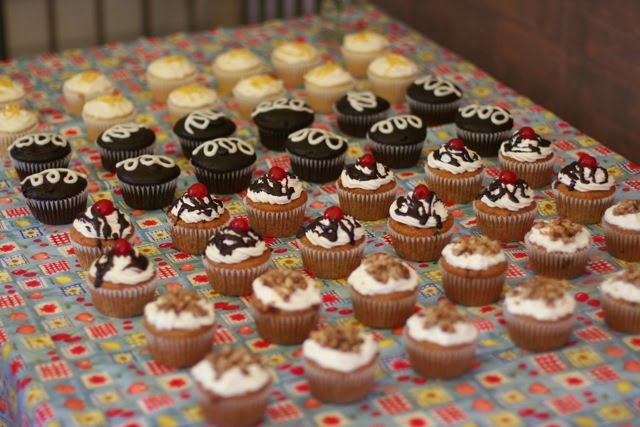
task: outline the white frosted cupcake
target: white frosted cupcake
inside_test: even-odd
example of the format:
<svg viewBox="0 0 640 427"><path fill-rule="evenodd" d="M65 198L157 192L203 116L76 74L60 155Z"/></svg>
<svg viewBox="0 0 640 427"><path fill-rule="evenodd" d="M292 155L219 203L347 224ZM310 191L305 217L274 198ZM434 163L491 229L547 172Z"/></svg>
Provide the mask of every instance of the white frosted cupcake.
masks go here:
<svg viewBox="0 0 640 427"><path fill-rule="evenodd" d="M400 102L404 100L407 89L418 76L418 67L414 62L401 55L395 54L391 54L379 57L369 64L367 71L367 75L370 83L372 92L390 102Z"/></svg>
<svg viewBox="0 0 640 427"><path fill-rule="evenodd" d="M26 95L23 87L7 76L2 75L0 78L0 109L8 105L16 105L20 107L26 107Z"/></svg>
<svg viewBox="0 0 640 427"><path fill-rule="evenodd" d="M168 97L167 102L171 118L172 125L182 118L194 111L202 109L215 109L219 104L219 100L216 91L198 83L194 83L185 85L171 91Z"/></svg>
<svg viewBox="0 0 640 427"><path fill-rule="evenodd" d="M122 95L109 95L97 97L85 103L82 112L82 116L86 129L87 137L90 141L94 141L102 132L117 124L134 121L136 110L134 104Z"/></svg>
<svg viewBox="0 0 640 427"><path fill-rule="evenodd" d="M617 331L635 334L640 334L640 267L636 266L630 266L623 270L607 277L603 283L599 286L602 301L605 321L607 322L608 326Z"/></svg>
<svg viewBox="0 0 640 427"><path fill-rule="evenodd" d="M428 307L410 317L406 324L404 331L404 342L413 369L422 376L430 378L445 379L451 379L461 376L471 368L477 346L479 332L466 315L457 310L455 306L445 302Z"/></svg>
<svg viewBox="0 0 640 427"><path fill-rule="evenodd" d="M154 60L148 67L145 75L154 100L161 103L166 101L171 91L179 87L195 81L196 77L196 68L194 64L185 57L178 55L171 55Z"/></svg>
<svg viewBox="0 0 640 427"><path fill-rule="evenodd" d="M514 131L510 138L502 143L498 154L501 168L514 171L516 174L529 183L532 188L540 188L546 186L551 182L555 158L553 148L550 141L541 137L531 127L524 127L519 130Z"/></svg>
<svg viewBox="0 0 640 427"><path fill-rule="evenodd" d="M248 49L240 48L230 50L216 57L213 63L213 72L218 84L218 91L222 97L229 94L237 82L244 78L263 72L265 68L260 58Z"/></svg>
<svg viewBox="0 0 640 427"><path fill-rule="evenodd" d="M614 257L630 262L635 262L640 261L640 199L632 199L622 201L608 208L605 212L602 222L607 249Z"/></svg>
<svg viewBox="0 0 640 427"><path fill-rule="evenodd" d="M304 78L305 88L307 92L308 103L315 112L328 114L333 112L334 104L343 96L355 86L353 77L347 71L334 62L330 62L316 67L305 73Z"/></svg>
<svg viewBox="0 0 640 427"><path fill-rule="evenodd" d="M300 42L286 42L277 46L272 53L271 57L271 61L278 77L284 81L285 85L289 88L295 88L302 85L304 81L304 74L319 63L320 57L316 49L308 43Z"/></svg>
<svg viewBox="0 0 640 427"><path fill-rule="evenodd" d="M233 95L238 105L238 110L245 119L250 119L253 111L261 102L278 98L284 95L284 91L283 82L266 74L261 74L242 79L233 87Z"/></svg>
<svg viewBox="0 0 640 427"><path fill-rule="evenodd" d="M17 105L8 105L0 109L0 158L6 158L8 153L8 149L15 140L28 134L35 132L38 126L38 120L37 116L34 112L22 108Z"/></svg>
<svg viewBox="0 0 640 427"><path fill-rule="evenodd" d="M374 59L387 53L389 44L388 39L384 36L378 33L369 31L362 31L345 35L341 49L346 65L347 70L355 77L359 79L364 79L367 75L367 69L369 65Z"/></svg>
<svg viewBox="0 0 640 427"><path fill-rule="evenodd" d="M114 92L115 88L113 84L106 76L99 72L94 70L90 70L76 74L64 82L63 89L63 93L65 101L65 107L66 111L73 115L80 116L83 110L84 104L88 101L101 96L110 95Z"/></svg>

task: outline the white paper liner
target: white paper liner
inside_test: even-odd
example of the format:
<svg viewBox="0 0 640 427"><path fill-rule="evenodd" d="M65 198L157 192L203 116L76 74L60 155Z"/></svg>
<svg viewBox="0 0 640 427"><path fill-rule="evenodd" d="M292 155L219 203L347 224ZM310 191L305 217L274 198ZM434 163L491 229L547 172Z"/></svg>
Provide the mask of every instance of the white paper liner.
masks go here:
<svg viewBox="0 0 640 427"><path fill-rule="evenodd" d="M391 103L397 103L402 102L405 98L406 92L408 88L413 82L417 76L417 73L406 77L386 78L381 78L370 72L367 73L371 91L375 94L385 99Z"/></svg>
<svg viewBox="0 0 640 427"><path fill-rule="evenodd" d="M25 197L25 200L32 213L40 222L51 225L56 225L71 224L77 216L85 210L88 196L88 190L86 187L82 192L74 196L59 200L38 200Z"/></svg>
<svg viewBox="0 0 640 427"><path fill-rule="evenodd" d="M497 132L473 132L462 129L456 126L456 133L459 138L463 139L467 148L474 151L483 157L494 157L498 156L500 145L510 137L512 132L511 129L509 130Z"/></svg>
<svg viewBox="0 0 640 427"><path fill-rule="evenodd" d="M213 400L201 387L196 378L196 393L200 401L200 406L206 420L213 425L221 427L249 427L257 425L263 418L267 408L271 394L271 384L268 384L263 388L245 395L222 397Z"/></svg>
<svg viewBox="0 0 640 427"><path fill-rule="evenodd" d="M34 125L24 130L16 132L6 133L0 134L0 158L4 159L8 157L8 150L9 148L15 140L23 136L25 136L35 132L38 126L37 120Z"/></svg>
<svg viewBox="0 0 640 427"><path fill-rule="evenodd" d="M242 96L241 94L234 94L234 98L237 103L237 109L241 116L248 120L252 119L251 115L254 110L260 103L264 101L276 99L282 97L285 93L283 89L282 91L272 95L260 97L259 98Z"/></svg>
<svg viewBox="0 0 640 427"><path fill-rule="evenodd" d="M268 260L264 263L258 266L239 269L227 268L220 268L211 264L205 256L203 261L209 282L212 288L219 294L229 296L242 296L252 294L252 284L253 280L265 272L269 269L270 261Z"/></svg>
<svg viewBox="0 0 640 427"><path fill-rule="evenodd" d="M337 279L347 277L353 270L359 266L364 252L366 238L362 238L361 241L351 248L346 250L333 251L318 249L307 246L298 241L301 256L303 263L305 269L318 278L329 279Z"/></svg>
<svg viewBox="0 0 640 427"><path fill-rule="evenodd" d="M302 63L292 64L284 63L277 60L271 60L276 74L284 83L289 90L304 85L304 74L308 71L317 66L320 62L320 58L319 55L317 59Z"/></svg>
<svg viewBox="0 0 640 427"><path fill-rule="evenodd" d="M362 295L350 287L350 295L354 312L355 318L366 326L374 328L391 329L398 328L404 326L408 318L413 314L418 295L418 288L416 287L415 292L401 298L385 299L376 297L385 297L381 295L376 296Z"/></svg>
<svg viewBox="0 0 640 427"><path fill-rule="evenodd" d="M217 227L195 228L187 227L180 225L174 224L169 219L168 224L170 233L172 237L172 241L175 247L182 252L194 255L202 255L210 238L220 229L228 224L227 222Z"/></svg>
<svg viewBox="0 0 640 427"><path fill-rule="evenodd" d="M431 236L410 236L399 233L388 225L387 229L392 241L392 244L399 257L412 261L421 262L426 262L435 261L440 258L442 250L451 240L454 226L445 232Z"/></svg>
<svg viewBox="0 0 640 427"><path fill-rule="evenodd" d="M431 172L429 167L425 165L425 172L427 185L433 191L444 201L456 204L468 203L474 200L481 190L484 173L483 171L476 175L467 177L444 177Z"/></svg>
<svg viewBox="0 0 640 427"><path fill-rule="evenodd" d="M241 80L248 77L259 74L265 71L264 64L257 67L249 70L240 71L242 70L228 71L222 70L214 66L212 70L217 82L217 91L221 97L231 94L233 87Z"/></svg>
<svg viewBox="0 0 640 427"><path fill-rule="evenodd" d="M173 90L196 81L197 73L193 73L193 75L178 79L166 80L157 78L147 72L145 76L148 85L152 93L152 96L155 102L160 103L166 103L169 95Z"/></svg>
<svg viewBox="0 0 640 427"><path fill-rule="evenodd" d="M608 252L615 257L630 262L636 262L640 261L640 232L631 230L624 230L620 231L615 229L610 224L605 221L603 221L604 236Z"/></svg>
<svg viewBox="0 0 640 427"><path fill-rule="evenodd" d="M570 219L574 222L582 224L596 224L600 223L605 211L614 204L615 194L599 199L583 199L565 194L554 188L557 209L559 215Z"/></svg>
<svg viewBox="0 0 640 427"><path fill-rule="evenodd" d="M132 185L119 180L119 186L122 192L123 199L128 206L134 209L149 210L161 209L171 204L176 190L178 177L168 182L162 184L150 185Z"/></svg>
<svg viewBox="0 0 640 427"><path fill-rule="evenodd" d="M364 138L371 127L376 123L387 118L389 114L390 108L374 114L364 114L360 115L354 114L345 114L338 111L334 103L333 111L336 116L338 128L344 133L351 136Z"/></svg>
<svg viewBox="0 0 640 427"><path fill-rule="evenodd" d="M9 153L9 157L18 175L21 180L30 175L52 168L67 168L70 162L72 156L71 152L62 158L45 162L26 162L15 159Z"/></svg>
<svg viewBox="0 0 640 427"><path fill-rule="evenodd" d="M518 346L530 351L539 352L544 352L556 350L563 347L568 340L575 323L575 314L564 320L544 321L540 321L529 318L522 318L509 312L506 308L503 312L503 314L511 340Z"/></svg>
<svg viewBox="0 0 640 427"><path fill-rule="evenodd" d="M492 214L488 214L478 210L474 203L473 208L476 216L477 226L481 233L495 240L503 242L521 241L533 225L537 213L537 209L515 212L508 216L504 216Z"/></svg>
<svg viewBox="0 0 640 427"><path fill-rule="evenodd" d="M252 228L261 236L284 237L295 235L302 225L304 221L304 215L306 208L306 203L292 209L284 211L273 211L258 209L245 202L245 209Z"/></svg>
<svg viewBox="0 0 640 427"><path fill-rule="evenodd" d="M629 304L625 302L621 303L603 292L600 292L600 298L604 314L604 319L609 327L619 332L635 334L640 334L640 306L636 304Z"/></svg>
<svg viewBox="0 0 640 427"><path fill-rule="evenodd" d="M208 188L209 192L217 194L229 194L238 193L246 189L250 185L253 167L253 164L241 169L232 171L220 172L210 171L199 166L193 165L195 170L196 176L199 182L203 183Z"/></svg>
<svg viewBox="0 0 640 427"><path fill-rule="evenodd" d="M18 98L14 99L10 99L2 102L0 102L0 109L10 105L15 105L21 108L25 108L27 104L26 98L26 94L24 94Z"/></svg>
<svg viewBox="0 0 640 427"><path fill-rule="evenodd" d="M333 111L333 107L336 102L355 86L355 82L348 85L343 85L337 88L323 87L313 87L308 85L304 85L307 91L307 103L315 112L320 113L331 114Z"/></svg>
<svg viewBox="0 0 640 427"><path fill-rule="evenodd" d="M352 52L341 47L341 52L345 61L345 67L352 76L358 79L367 79L367 72L369 64L378 57L388 53L388 49L384 49L380 51L368 52Z"/></svg>
<svg viewBox="0 0 640 427"><path fill-rule="evenodd" d="M273 344L284 345L289 345L300 344L306 339L319 322L320 314L320 307L311 311L288 314L280 314L268 312L264 313L257 310L252 306L251 311L257 331L261 338Z"/></svg>
<svg viewBox="0 0 640 427"><path fill-rule="evenodd" d="M397 188L396 186L384 192L379 192L379 189L364 194L354 193L347 190L338 185L337 190L339 199L339 203L344 212L353 216L357 219L363 221L375 221L389 217L389 209L395 198Z"/></svg>
<svg viewBox="0 0 640 427"><path fill-rule="evenodd" d="M371 146L372 151L377 161L391 168L406 168L414 166L419 160L425 141L421 141L415 144L401 145L381 144L367 137L367 141Z"/></svg>
<svg viewBox="0 0 640 427"><path fill-rule="evenodd" d="M111 87L107 90L102 91L86 96L84 94L70 90L67 86L63 85L64 105L65 110L70 114L77 116L81 116L84 105L87 101L94 99L100 96L107 95L111 95L113 92L115 88Z"/></svg>
<svg viewBox="0 0 640 427"><path fill-rule="evenodd" d="M121 289L115 289L95 288L91 282L90 276L87 276L87 283L95 309L104 314L111 317L124 318L135 317L143 314L145 305L155 299L155 294L157 273L155 278L142 285L131 285Z"/></svg>
<svg viewBox="0 0 640 427"><path fill-rule="evenodd" d="M491 304L495 302L501 298L507 272L506 267L503 272L494 277L467 277L457 275L446 270L442 265L442 257L438 262L444 293L448 299L457 304L468 306L483 306Z"/></svg>
<svg viewBox="0 0 640 427"><path fill-rule="evenodd" d="M154 361L162 365L174 368L185 368L193 366L205 357L211 350L213 344L215 329L215 325L211 325L209 329L193 336L171 337L162 335L162 332L158 333L153 333L145 327L144 331L147 342L147 347Z"/></svg>
<svg viewBox="0 0 640 427"><path fill-rule="evenodd" d="M459 377L471 369L475 355L477 346L477 340L464 345L457 345L450 348L438 345L437 348L431 348L420 345L420 342L409 337L406 327L403 333L403 340L407 354L413 369L420 375L427 378L441 379L445 380Z"/></svg>
<svg viewBox="0 0 640 427"><path fill-rule="evenodd" d="M553 252L549 252L531 243L526 236L524 242L532 268L538 275L561 279L573 279L581 276L588 264L591 251L591 244L573 253Z"/></svg>
<svg viewBox="0 0 640 427"><path fill-rule="evenodd" d="M510 159L499 153L499 159L500 165L502 170L510 170L516 174L521 179L527 182L531 188L540 188L549 185L551 182L554 171L555 156L552 156L550 159L543 162L521 162Z"/></svg>
<svg viewBox="0 0 640 427"><path fill-rule="evenodd" d="M335 158L329 159L314 159L302 157L287 151L293 172L302 180L318 183L323 183L336 180L340 175L344 166L347 152L346 152Z"/></svg>
<svg viewBox="0 0 640 427"><path fill-rule="evenodd" d="M369 392L373 389L375 381L375 374L378 356L372 362L351 372L343 372L322 368L303 357L303 365L311 393L314 397L324 402L333 403L347 403L357 401L366 397Z"/></svg>
<svg viewBox="0 0 640 427"><path fill-rule="evenodd" d="M102 161L103 167L107 170L114 172L116 169L115 165L119 162L126 159L133 158L146 154L154 154L155 142L147 147L135 150L109 150L97 145L96 145Z"/></svg>
<svg viewBox="0 0 640 427"><path fill-rule="evenodd" d="M103 132L114 125L133 121L137 113L135 109L128 115L111 119L102 119L94 118L85 114L81 115L84 121L87 137L88 140L95 143L96 138Z"/></svg>

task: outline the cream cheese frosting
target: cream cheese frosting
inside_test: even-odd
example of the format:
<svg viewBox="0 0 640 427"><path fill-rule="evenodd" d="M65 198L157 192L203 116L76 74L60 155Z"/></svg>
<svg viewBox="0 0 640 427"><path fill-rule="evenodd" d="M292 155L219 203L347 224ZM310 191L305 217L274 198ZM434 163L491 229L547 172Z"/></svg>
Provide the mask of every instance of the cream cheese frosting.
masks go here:
<svg viewBox="0 0 640 427"><path fill-rule="evenodd" d="M291 270L272 270L254 279L252 285L254 298L256 298L263 304L267 306L286 311L296 311L305 310L311 307L320 305L322 301L320 292L316 286L314 281L298 272Z"/></svg>
<svg viewBox="0 0 640 427"><path fill-rule="evenodd" d="M587 228L579 224L573 223L567 219L555 219L548 221L540 221L535 224L527 235L526 240L531 243L541 247L550 252L574 253L591 246L591 234Z"/></svg>
<svg viewBox="0 0 640 427"><path fill-rule="evenodd" d="M575 313L576 309L576 302L572 295L566 290L567 286L565 281L556 280L538 277L534 277L527 282L508 292L504 301L504 307L506 311L514 315L528 316L543 321L553 321Z"/></svg>
<svg viewBox="0 0 640 427"><path fill-rule="evenodd" d="M479 334L478 330L468 318L460 312L452 305L445 303L428 307L410 317L407 321L405 328L407 335L416 341L433 343L445 347L472 343L477 341Z"/></svg>
<svg viewBox="0 0 640 427"><path fill-rule="evenodd" d="M395 54L391 54L379 57L372 61L368 68L369 72L377 76L392 78L399 78L412 76L418 73L418 67L414 62L401 55Z"/></svg>
<svg viewBox="0 0 640 427"><path fill-rule="evenodd" d="M248 49L240 48L230 50L216 57L214 63L214 67L230 72L239 71L245 71L261 67L261 59Z"/></svg>
<svg viewBox="0 0 640 427"><path fill-rule="evenodd" d="M218 101L218 97L216 91L200 84L194 83L192 84L182 86L172 91L169 95L168 102L178 107L193 108L202 108L215 105Z"/></svg>
<svg viewBox="0 0 640 427"><path fill-rule="evenodd" d="M234 95L238 95L246 97L257 98L276 95L282 93L284 89L283 82L266 74L261 74L242 79L237 83L233 89Z"/></svg>
<svg viewBox="0 0 640 427"><path fill-rule="evenodd" d="M21 98L26 94L22 86L14 82L13 80L6 76L0 76L0 103L6 103L17 100Z"/></svg>
<svg viewBox="0 0 640 427"><path fill-rule="evenodd" d="M318 56L318 52L310 44L302 42L288 42L280 45L272 52L272 59L278 61L288 64L296 64L307 63L315 60Z"/></svg>
<svg viewBox="0 0 640 427"><path fill-rule="evenodd" d="M304 76L304 80L309 83L321 87L330 87L346 85L353 83L353 77L343 68L337 64L332 62L316 67L309 71Z"/></svg>
<svg viewBox="0 0 640 427"><path fill-rule="evenodd" d="M215 322L215 316L213 304L193 291L188 291L183 289L178 291L171 291L161 296L156 300L145 305L144 312L145 320L155 328L159 330L194 330L209 326L213 326Z"/></svg>
<svg viewBox="0 0 640 427"><path fill-rule="evenodd" d="M115 88L113 84L106 76L99 72L94 70L90 70L76 74L64 82L64 89L81 94L87 99L91 99L100 95L106 95L112 93Z"/></svg>
<svg viewBox="0 0 640 427"><path fill-rule="evenodd" d="M418 276L414 269L407 264L387 254L373 254L364 259L362 263L349 275L347 281L350 286L361 295L384 295L392 293L417 290L419 283Z"/></svg>
<svg viewBox="0 0 640 427"><path fill-rule="evenodd" d="M601 284L599 288L601 293L605 294L613 298L636 304L640 304L640 268L636 266L630 266L624 270L608 276Z"/></svg>
<svg viewBox="0 0 640 427"><path fill-rule="evenodd" d="M196 69L193 63L183 56L177 55L173 55L161 58L160 58L153 61L149 66L147 71L151 76L165 80L177 80L189 77L195 74Z"/></svg>
<svg viewBox="0 0 640 427"><path fill-rule="evenodd" d="M357 331L354 332L360 342L358 346L352 351L344 351L330 347L320 342L315 337L317 333L322 331L312 332L311 337L304 341L302 348L303 357L314 362L324 368L341 372L352 372L357 369L368 364L378 356L378 347L371 334Z"/></svg>
<svg viewBox="0 0 640 427"><path fill-rule="evenodd" d="M353 52L364 53L370 53L382 51L388 47L389 43L387 38L379 33L368 31L363 31L345 35L343 42L343 48Z"/></svg>
<svg viewBox="0 0 640 427"><path fill-rule="evenodd" d="M0 132L7 133L21 132L36 126L38 122L37 117L33 112L19 107L15 105L9 105L2 108L0 108Z"/></svg>
<svg viewBox="0 0 640 427"><path fill-rule="evenodd" d="M625 200L608 208L605 212L603 218L607 223L618 227L625 230L640 231L640 200Z"/></svg>
<svg viewBox="0 0 640 427"><path fill-rule="evenodd" d="M100 119L108 120L131 115L135 110L133 103L121 95L106 95L104 96L100 96L85 103L83 109L83 115L94 117Z"/></svg>
<svg viewBox="0 0 640 427"><path fill-rule="evenodd" d="M457 239L445 246L442 252L442 256L446 261L451 266L467 270L482 271L499 264L507 263L505 254L501 249L499 243L485 236L466 236Z"/></svg>

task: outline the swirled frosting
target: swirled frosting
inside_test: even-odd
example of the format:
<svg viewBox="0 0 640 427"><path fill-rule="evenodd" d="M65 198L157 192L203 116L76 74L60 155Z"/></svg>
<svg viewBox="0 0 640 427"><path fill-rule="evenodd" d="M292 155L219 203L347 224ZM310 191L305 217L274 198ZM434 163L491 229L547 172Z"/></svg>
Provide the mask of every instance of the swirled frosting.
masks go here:
<svg viewBox="0 0 640 427"><path fill-rule="evenodd" d="M4 103L17 100L25 95L23 87L15 82L7 76L0 76L0 103Z"/></svg>
<svg viewBox="0 0 640 427"><path fill-rule="evenodd" d="M94 70L90 70L76 74L64 82L64 88L73 92L79 93L84 95L86 100L100 95L112 93L115 88L113 84L106 76L99 72Z"/></svg>
<svg viewBox="0 0 640 427"><path fill-rule="evenodd" d="M36 115L31 111L19 107L15 105L8 105L0 109L0 132L9 133L24 131L36 125L38 121Z"/></svg>
<svg viewBox="0 0 640 427"><path fill-rule="evenodd" d="M126 285L137 285L150 280L156 276L156 269L143 254L142 256L137 249L133 249L131 252L125 255L117 255L111 250L104 254L93 263L90 268L89 273L91 277L95 278L93 287L98 288L106 281L117 284Z"/></svg>
<svg viewBox="0 0 640 427"><path fill-rule="evenodd" d="M417 228L430 228L434 227L440 229L443 225L449 215L444 203L437 196L435 192L430 192L429 196L420 200L416 200L413 196L413 190L407 194L395 200L389 209L390 217L397 222Z"/></svg>
<svg viewBox="0 0 640 427"><path fill-rule="evenodd" d="M358 293L362 295L385 295L398 292L412 291L417 290L419 283L419 279L417 273L409 265L390 255L378 253L366 257L362 262L348 277L348 284Z"/></svg>
<svg viewBox="0 0 640 427"><path fill-rule="evenodd" d="M301 195L303 190L301 182L295 174L288 172L286 177L281 180L274 180L267 173L251 183L248 189L246 197L252 201L258 203L276 204L278 205L287 204L294 200L298 199Z"/></svg>
<svg viewBox="0 0 640 427"><path fill-rule="evenodd" d="M340 179L342 184L345 188L356 188L373 191L393 181L394 181L394 174L388 167L379 162L375 162L371 167L363 166L357 163L347 165L343 171L342 171Z"/></svg>
<svg viewBox="0 0 640 427"><path fill-rule="evenodd" d="M221 200L215 196L211 194L204 197L192 197L188 193L184 193L181 197L175 200L171 206L169 212L179 220L190 224L214 221L224 213L225 209Z"/></svg>
<svg viewBox="0 0 640 427"><path fill-rule="evenodd" d="M514 131L510 139L502 143L500 150L501 155L520 162L533 162L547 158L554 152L550 141L543 138L539 135L532 139L523 137L518 131Z"/></svg>
<svg viewBox="0 0 640 427"><path fill-rule="evenodd" d="M534 196L534 192L524 180L518 179L515 184L505 184L500 179L496 179L488 186L484 188L476 198L488 206L501 209L505 209L511 211L519 211L535 203Z"/></svg>
<svg viewBox="0 0 640 427"><path fill-rule="evenodd" d="M296 236L299 238L305 236L312 245L319 246L328 249L335 247L347 245L354 245L363 238L365 233L364 228L356 219L349 215L345 215L341 220L334 220L320 216L310 223L302 227Z"/></svg>
<svg viewBox="0 0 640 427"><path fill-rule="evenodd" d="M235 230L230 227L226 227L216 232L209 241L205 250L205 254L206 258L214 262L225 264L234 264L239 263L248 259L258 257L268 250L267 246L263 239L256 233L252 230L245 231Z"/></svg>
<svg viewBox="0 0 640 427"><path fill-rule="evenodd" d="M484 167L480 157L476 152L464 147L460 150L453 148L447 144L443 144L436 150L430 153L427 158L427 164L429 168L445 171L454 174L459 174L476 171Z"/></svg>
<svg viewBox="0 0 640 427"><path fill-rule="evenodd" d="M261 59L248 49L240 48L230 50L216 57L214 63L214 67L227 71L233 72L236 71L244 71L260 67L261 65Z"/></svg>
<svg viewBox="0 0 640 427"><path fill-rule="evenodd" d="M333 62L329 62L329 63L316 67L306 73L304 77L305 82L321 87L331 87L345 85L349 84L353 82L353 77L343 68Z"/></svg>
<svg viewBox="0 0 640 427"><path fill-rule="evenodd" d="M558 182L566 185L569 189L581 192L600 191L608 191L615 185L614 181L606 169L600 166L592 167L585 167L580 165L579 161L575 161L561 169L558 175Z"/></svg>
<svg viewBox="0 0 640 427"><path fill-rule="evenodd" d="M364 53L380 52L388 47L389 43L386 37L381 34L369 31L363 31L345 35L343 42L343 47L348 50L353 52Z"/></svg>
<svg viewBox="0 0 640 427"><path fill-rule="evenodd" d="M184 57L179 55L172 55L170 56L164 57L153 61L148 67L148 71L151 75L160 79L169 80L173 80L182 79L194 75L196 71L194 64Z"/></svg>
<svg viewBox="0 0 640 427"><path fill-rule="evenodd" d="M278 46L272 53L272 59L278 61L288 64L297 64L306 63L312 61L318 57L317 51L310 44L302 42L287 42Z"/></svg>
<svg viewBox="0 0 640 427"><path fill-rule="evenodd" d="M391 54L379 57L369 64L368 71L369 72L375 75L390 78L399 78L412 76L418 73L418 67L414 62L401 55L395 54Z"/></svg>
<svg viewBox="0 0 640 427"><path fill-rule="evenodd" d="M116 207L112 213L106 216L102 214L94 209L95 205L87 208L85 212L77 216L72 225L79 233L88 238L105 240L110 239L128 238L133 235L134 229L129 217Z"/></svg>

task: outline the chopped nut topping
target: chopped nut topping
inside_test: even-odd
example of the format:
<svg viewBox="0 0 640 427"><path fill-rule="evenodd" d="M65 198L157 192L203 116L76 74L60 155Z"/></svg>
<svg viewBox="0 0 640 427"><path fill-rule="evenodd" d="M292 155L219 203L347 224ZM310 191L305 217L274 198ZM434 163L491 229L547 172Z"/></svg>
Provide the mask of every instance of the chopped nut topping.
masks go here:
<svg viewBox="0 0 640 427"><path fill-rule="evenodd" d="M551 305L557 300L563 298L569 287L569 283L565 280L552 279L540 276L536 276L531 278L526 282L511 290L510 293L515 296L525 299L542 300Z"/></svg>
<svg viewBox="0 0 640 427"><path fill-rule="evenodd" d="M256 355L241 347L237 348L226 347L221 350L206 356L206 360L212 365L216 374L216 378L220 378L226 371L236 367L240 369L243 374L248 375L250 365L257 365L262 367L262 364L260 360Z"/></svg>
<svg viewBox="0 0 640 427"><path fill-rule="evenodd" d="M616 278L623 282L631 284L636 287L640 288L640 267L633 265L629 266L620 272L616 273Z"/></svg>
<svg viewBox="0 0 640 427"><path fill-rule="evenodd" d="M468 254L470 255L477 254L490 256L499 254L501 250L500 243L483 235L471 235L469 236L462 236L457 238L453 241L453 245L452 253L456 256L460 256Z"/></svg>
<svg viewBox="0 0 640 427"><path fill-rule="evenodd" d="M640 199L633 199L631 200L625 200L619 203L614 207L613 212L614 215L617 216L640 213Z"/></svg>
<svg viewBox="0 0 640 427"><path fill-rule="evenodd" d="M179 289L170 291L160 297L158 301L158 311L173 311L178 314L184 311L190 312L195 316L205 316L209 313L203 308L201 304L204 300L201 296L194 292L184 289Z"/></svg>
<svg viewBox="0 0 640 427"><path fill-rule="evenodd" d="M286 301L288 301L293 293L298 289L304 290L309 286L309 282L304 275L293 270L271 270L260 276L260 279L265 286L271 288Z"/></svg>
<svg viewBox="0 0 640 427"><path fill-rule="evenodd" d="M549 237L554 241L562 240L564 244L569 244L574 240L576 235L584 229L583 225L577 224L566 218L556 218L546 221L539 221L532 227L539 229L542 234Z"/></svg>
<svg viewBox="0 0 640 427"><path fill-rule="evenodd" d="M361 346L364 342L359 330L354 325L328 325L321 329L311 332L310 338L317 342L324 347L330 348L336 350L346 352L358 352Z"/></svg>
<svg viewBox="0 0 640 427"><path fill-rule="evenodd" d="M408 267L398 259L387 254L374 254L366 257L363 261L365 267L365 271L380 283L387 283L392 280L408 279L411 273Z"/></svg>
<svg viewBox="0 0 640 427"><path fill-rule="evenodd" d="M453 333L455 332L455 324L461 322L467 323L469 320L467 316L461 312L452 304L445 302L440 303L426 308L417 314L423 321L424 328L430 328L438 325L444 332Z"/></svg>

